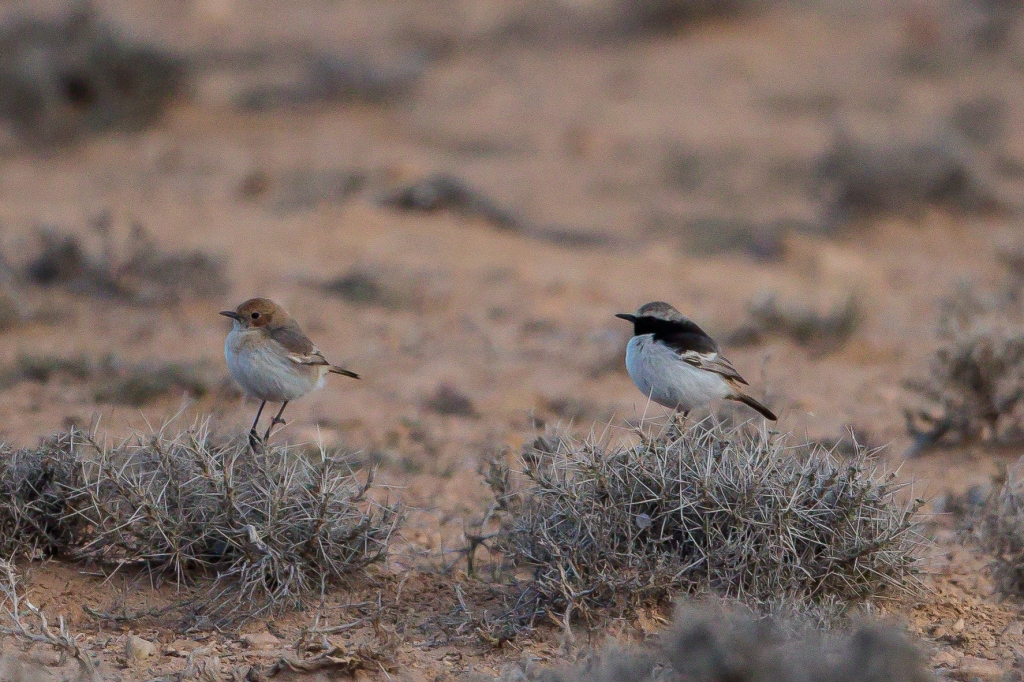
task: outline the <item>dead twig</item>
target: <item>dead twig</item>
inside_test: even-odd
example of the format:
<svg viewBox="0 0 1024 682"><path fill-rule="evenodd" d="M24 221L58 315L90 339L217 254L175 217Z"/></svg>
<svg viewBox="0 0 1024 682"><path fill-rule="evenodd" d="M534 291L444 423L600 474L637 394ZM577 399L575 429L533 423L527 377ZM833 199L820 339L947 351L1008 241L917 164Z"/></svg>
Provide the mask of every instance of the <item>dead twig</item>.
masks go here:
<svg viewBox="0 0 1024 682"><path fill-rule="evenodd" d="M190 602L176 603L165 607L148 609L131 613L117 614L102 612L92 608L87 605L82 606L83 611L88 615L99 620L105 620L115 622L132 622L149 617L159 617L167 614L174 610L183 606L187 606Z"/></svg>
<svg viewBox="0 0 1024 682"><path fill-rule="evenodd" d="M69 655L77 661L84 676L90 681L101 682L98 672L87 652L80 646L77 636L71 634L62 616L58 617L58 630L54 633L44 612L30 602L22 590L12 562L0 559L0 594L2 601L0 608L0 634L14 636L28 643L49 645L60 653L60 665L64 664ZM30 624L24 620L29 615L36 623Z"/></svg>

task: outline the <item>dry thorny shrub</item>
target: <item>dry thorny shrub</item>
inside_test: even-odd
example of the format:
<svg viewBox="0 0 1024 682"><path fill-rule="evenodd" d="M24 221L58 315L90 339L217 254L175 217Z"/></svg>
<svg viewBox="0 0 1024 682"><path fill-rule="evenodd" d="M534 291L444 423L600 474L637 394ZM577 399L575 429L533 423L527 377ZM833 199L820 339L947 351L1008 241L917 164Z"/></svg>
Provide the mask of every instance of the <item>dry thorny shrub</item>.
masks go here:
<svg viewBox="0 0 1024 682"><path fill-rule="evenodd" d="M92 397L98 403L126 405L138 407L177 391L198 399L215 391L222 397L230 397L232 390L230 383L217 386L208 366L201 362L171 362L155 359L145 362L130 363L111 354L93 361L84 355L64 356L51 354L35 355L24 354L17 357L13 365L0 371L0 388L6 388L23 381L32 381L44 384L56 378L92 383Z"/></svg>
<svg viewBox="0 0 1024 682"><path fill-rule="evenodd" d="M44 286L59 286L74 292L110 298L137 305L170 304L185 299L219 294L227 288L224 260L199 250L168 251L160 247L140 223L133 224L128 236L120 244L114 232L110 213L102 213L90 223L101 244L100 255L89 254L83 239L77 235L54 228L43 229L39 232L38 249L24 265L21 278L33 284Z"/></svg>
<svg viewBox="0 0 1024 682"><path fill-rule="evenodd" d="M369 495L373 482L372 472L360 479L344 460L311 456L294 448L272 446L251 454L244 438L228 441L215 440L205 423L172 435L160 432L111 447L102 446L87 434L72 429L36 448L4 451L0 457L0 551L5 555L58 555L114 568L140 566L184 584L211 571L217 575L205 596L198 601L201 610L215 622L293 607L342 577L385 558L391 537L402 515L396 504L376 501Z"/></svg>
<svg viewBox="0 0 1024 682"><path fill-rule="evenodd" d="M1000 293L984 299L966 286L944 303L938 331L942 343L931 360L929 377L923 380L908 381L906 385L930 403L930 409L905 412L908 430L917 439L909 455L915 454L945 438L954 441L1018 442L1024 438L1024 320L1019 283L1012 282Z"/></svg>
<svg viewBox="0 0 1024 682"><path fill-rule="evenodd" d="M709 590L763 608L819 609L824 618L869 597L903 593L915 589L917 550L922 543L914 516L921 502L902 503L894 474L879 470L864 450L840 462L819 446L787 448L784 436L744 425L728 427L710 419L684 426L674 422L652 436L639 433L636 442L613 446L600 442L542 438L524 453L523 483L516 488L508 471L496 465L487 478L504 512L505 526L496 546L515 567L532 570L532 579L522 592L520 605L533 603L534 613L556 610L567 624L571 616L603 607L627 612L642 604L667 601L677 593Z"/></svg>
<svg viewBox="0 0 1024 682"><path fill-rule="evenodd" d="M752 617L737 610L729 611L721 607L706 605L700 607L686 606L678 609L673 623L652 645L636 646L614 642L597 651L585 652L575 664L549 668L514 664L505 667L498 679L502 682L735 682L776 682L782 680L798 680L804 682L925 682L931 679L923 654L894 629L874 624L864 624L849 634L826 641L813 636L801 638L787 631L786 623Z"/></svg>
<svg viewBox="0 0 1024 682"><path fill-rule="evenodd" d="M971 510L970 525L983 546L994 555L993 573L1001 590L1007 594L1024 595L1024 459L1006 470L1006 476L1000 489Z"/></svg>
<svg viewBox="0 0 1024 682"><path fill-rule="evenodd" d="M213 296L224 292L228 286L225 259L199 249L169 250L159 245L141 224L133 223L125 236L115 233L113 216L108 212L102 212L90 221L90 234L73 233L53 226L39 227L34 245L15 245L0 252L0 331L31 319L58 324L67 320L67 308L50 306L30 315L30 300L44 289L57 289L135 305L171 305L189 299Z"/></svg>

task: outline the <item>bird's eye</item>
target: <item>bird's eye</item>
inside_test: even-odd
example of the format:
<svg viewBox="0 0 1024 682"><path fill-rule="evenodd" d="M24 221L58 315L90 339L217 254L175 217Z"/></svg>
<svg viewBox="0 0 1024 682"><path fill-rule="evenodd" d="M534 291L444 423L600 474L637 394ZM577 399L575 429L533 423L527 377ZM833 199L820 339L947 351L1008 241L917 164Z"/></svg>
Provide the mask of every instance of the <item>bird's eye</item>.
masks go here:
<svg viewBox="0 0 1024 682"><path fill-rule="evenodd" d="M260 317L260 313L258 312L254 312L252 313L251 314L251 318L254 319L254 320L259 318Z"/></svg>

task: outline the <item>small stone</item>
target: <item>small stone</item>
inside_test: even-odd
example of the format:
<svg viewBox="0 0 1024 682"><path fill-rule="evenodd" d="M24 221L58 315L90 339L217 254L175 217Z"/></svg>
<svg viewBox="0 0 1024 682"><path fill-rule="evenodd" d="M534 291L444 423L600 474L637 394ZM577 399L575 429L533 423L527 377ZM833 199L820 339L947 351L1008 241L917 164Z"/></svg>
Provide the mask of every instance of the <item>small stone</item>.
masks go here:
<svg viewBox="0 0 1024 682"><path fill-rule="evenodd" d="M1005 627L1001 633L1002 636L1017 637L1024 636L1024 624L1020 621L1012 621Z"/></svg>
<svg viewBox="0 0 1024 682"><path fill-rule="evenodd" d="M961 673L969 677L976 677L982 680L1001 680L1004 672L1001 666L994 662L982 658L971 656L964 656L960 663L960 669Z"/></svg>
<svg viewBox="0 0 1024 682"><path fill-rule="evenodd" d="M131 663L146 660L156 653L157 649L156 644L137 636L133 635L128 637L125 650L127 660Z"/></svg>
<svg viewBox="0 0 1024 682"><path fill-rule="evenodd" d="M421 671L415 670L410 668L401 673L400 679L404 682L428 682L426 676Z"/></svg>
<svg viewBox="0 0 1024 682"><path fill-rule="evenodd" d="M254 633L242 635L240 639L247 647L255 649L268 649L280 646L281 640L275 636L269 633Z"/></svg>
<svg viewBox="0 0 1024 682"><path fill-rule="evenodd" d="M30 653L28 659L43 666L54 667L61 665L61 654L56 651L48 650L37 650ZM1 675L0 679L5 679Z"/></svg>
<svg viewBox="0 0 1024 682"><path fill-rule="evenodd" d="M169 647L181 652L187 653L199 647L199 643L192 640L178 639L173 641Z"/></svg>
<svg viewBox="0 0 1024 682"><path fill-rule="evenodd" d="M965 622L964 618L961 618L956 621L952 627L953 632L962 632L965 628Z"/></svg>
<svg viewBox="0 0 1024 682"><path fill-rule="evenodd" d="M955 668L958 666L959 660L958 656L953 651L945 650L937 653L932 659L933 665L937 667Z"/></svg>

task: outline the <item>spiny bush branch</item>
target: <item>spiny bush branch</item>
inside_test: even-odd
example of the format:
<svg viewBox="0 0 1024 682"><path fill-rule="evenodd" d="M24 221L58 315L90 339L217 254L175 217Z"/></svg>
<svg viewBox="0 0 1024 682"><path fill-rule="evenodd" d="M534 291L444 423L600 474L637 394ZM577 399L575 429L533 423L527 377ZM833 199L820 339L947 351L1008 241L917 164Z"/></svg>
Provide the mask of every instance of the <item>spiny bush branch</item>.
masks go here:
<svg viewBox="0 0 1024 682"><path fill-rule="evenodd" d="M504 513L504 530L495 547L516 567L532 570L533 577L524 590L540 609L555 609L565 623L571 614L587 616L594 607L628 612L645 603L665 602L677 592L710 590L768 610L784 601L803 606L843 606L877 595L903 592L915 587L916 550L922 542L914 516L921 502L903 503L896 496L904 486L873 464L863 450L840 463L821 447L786 448L784 436L743 426L729 428L709 419L683 428L674 423L652 437L639 434L635 442L613 447L596 441L577 442L567 438L542 439L525 453L521 485L511 488L505 475L488 476Z"/></svg>
<svg viewBox="0 0 1024 682"><path fill-rule="evenodd" d="M253 617L269 610L298 606L306 596L319 592L324 585L385 558L391 537L402 515L398 505L371 499L372 473L363 482L345 461L286 447L269 447L251 455L244 440L220 441L213 438L205 422L179 433L137 436L114 447L103 446L90 435L75 431L64 433L40 448L2 453L0 469L7 467L15 476L1 476L0 481L15 494L0 503L0 548L9 553L53 553L117 568L136 565L167 574L180 585L213 571L217 576L206 599L197 603L217 618Z"/></svg>

